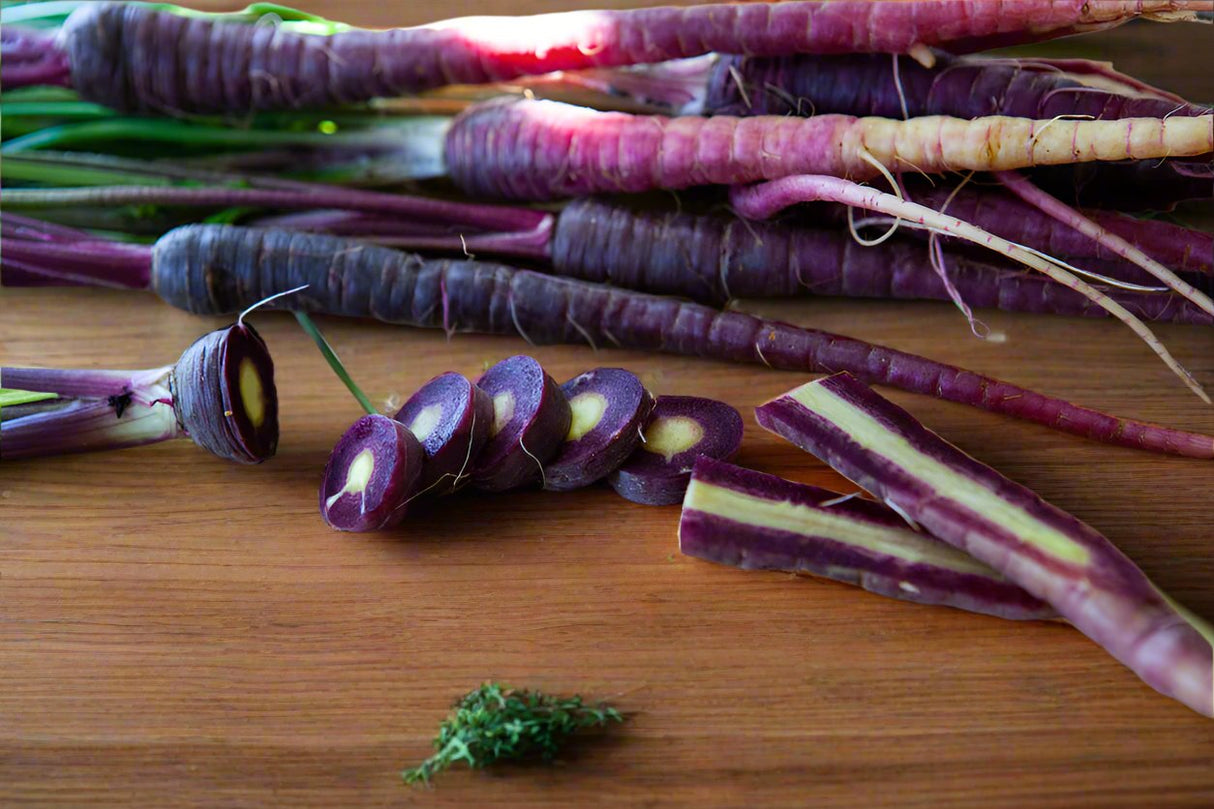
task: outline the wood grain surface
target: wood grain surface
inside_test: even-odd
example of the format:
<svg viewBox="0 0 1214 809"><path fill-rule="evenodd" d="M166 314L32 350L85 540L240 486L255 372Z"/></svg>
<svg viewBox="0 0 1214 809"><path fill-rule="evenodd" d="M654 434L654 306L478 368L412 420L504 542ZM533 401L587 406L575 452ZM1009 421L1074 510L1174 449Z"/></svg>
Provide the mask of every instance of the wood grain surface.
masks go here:
<svg viewBox="0 0 1214 809"><path fill-rule="evenodd" d="M349 536L325 529L316 512L316 487L328 450L360 411L289 317L254 316L275 355L283 418L280 455L256 469L224 464L184 441L137 450L0 464L0 806L139 807L594 807L1209 807L1214 805L1214 723L1156 694L1077 632L1059 623L1020 623L894 602L836 583L718 568L677 554L677 509L628 505L608 490L451 498L389 535ZM1198 613L1214 618L1214 464L1102 446L958 406L894 392L888 394L948 439L1105 532L1162 587ZM1189 394L1125 328L1114 323L981 313L1008 341L980 343L950 305L813 300L745 305L748 309L914 351L1114 412L1214 434L1214 411ZM534 348L516 339L460 337L320 319L353 374L378 401L399 400L434 374L451 369L471 374L507 355L530 350L558 380L604 363L632 368L657 392L708 395L728 400L748 417L742 464L806 482L849 485L809 456L756 428L750 408L802 381L797 375L704 361L573 347ZM454 698L487 679L612 699L632 716L624 727L576 746L558 766L444 774L431 790L404 787L397 772L428 754L429 740ZM4 290L0 295L0 364L78 367L150 367L172 361L197 335L223 321L190 317L144 294L91 290ZM1214 98L1201 44L1189 31L1153 26L1089 39L1084 52L1125 53L1141 77ZM417 22L442 14L559 8L562 2L417 4L331 0L296 4L365 25ZM1208 329L1159 326L1158 333L1207 386L1214 387L1214 338Z"/></svg>

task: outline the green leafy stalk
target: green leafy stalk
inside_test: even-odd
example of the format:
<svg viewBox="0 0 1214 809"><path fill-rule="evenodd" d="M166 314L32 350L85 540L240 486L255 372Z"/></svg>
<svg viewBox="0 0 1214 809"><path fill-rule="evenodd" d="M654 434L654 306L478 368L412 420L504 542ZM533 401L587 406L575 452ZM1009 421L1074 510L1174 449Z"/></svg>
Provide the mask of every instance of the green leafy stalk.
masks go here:
<svg viewBox="0 0 1214 809"><path fill-rule="evenodd" d="M545 761L552 761L567 738L579 729L605 726L613 722L622 722L625 717L617 710L604 704L589 706L577 695L567 698L551 696L538 691L516 690L497 683L486 683L463 697L442 725L433 743L437 752L418 766L404 771L402 776L406 783L428 783L433 775L462 760L473 768L482 768L497 762L537 757Z"/></svg>
<svg viewBox="0 0 1214 809"><path fill-rule="evenodd" d="M56 398L57 394L49 392L39 392L0 388L0 408L32 403Z"/></svg>
<svg viewBox="0 0 1214 809"><path fill-rule="evenodd" d="M302 329L311 337L334 372L364 409L367 414L376 414L376 410L368 398L356 384L339 358L318 327L306 312L297 310L293 312Z"/></svg>

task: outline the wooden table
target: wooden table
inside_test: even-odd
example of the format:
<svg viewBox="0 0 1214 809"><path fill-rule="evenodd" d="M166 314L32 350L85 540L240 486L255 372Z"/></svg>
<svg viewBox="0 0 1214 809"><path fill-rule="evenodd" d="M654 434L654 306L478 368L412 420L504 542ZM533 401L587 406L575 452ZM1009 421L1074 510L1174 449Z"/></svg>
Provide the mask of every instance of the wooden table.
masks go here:
<svg viewBox="0 0 1214 809"><path fill-rule="evenodd" d="M0 465L0 805L175 807L490 806L1169 807L1214 805L1214 724L1158 695L1078 633L1061 624L1023 624L894 602L834 583L715 567L677 554L677 508L626 504L607 489L450 499L391 534L352 536L329 531L316 516L317 479L334 440L360 412L288 316L254 318L275 354L283 418L281 452L256 469L227 466L185 442L113 453ZM951 404L889 393L946 438L1106 532L1166 590L1199 613L1214 617L1214 465L1101 446ZM911 350L1117 413L1214 434L1214 419L1125 328L1112 323L981 313L1008 341L980 343L949 305L812 300L747 308ZM557 767L446 774L431 791L403 787L396 773L427 754L430 737L455 697L487 679L612 699L633 716L624 728L577 748ZM193 338L223 321L190 317L142 294L84 290L5 290L0 298L0 364L145 368L172 361ZM570 347L531 349L558 380L600 363L633 367L656 392L710 395L727 400L749 416L742 464L811 483L848 485L814 459L756 428L749 409L803 380L796 375L687 359ZM323 326L358 380L380 400L405 396L433 374L450 369L470 374L528 346L516 339L458 337L322 319ZM1211 86L1195 67L1205 46L1187 30L1158 27L1090 39L1089 49L1141 42L1138 73L1176 89ZM1214 386L1214 342L1208 329L1161 326L1157 331L1207 386ZM335 0L299 4L364 24L419 21L437 10ZM441 12L506 11L506 3L463 3ZM1171 33L1192 47L1149 55Z"/></svg>

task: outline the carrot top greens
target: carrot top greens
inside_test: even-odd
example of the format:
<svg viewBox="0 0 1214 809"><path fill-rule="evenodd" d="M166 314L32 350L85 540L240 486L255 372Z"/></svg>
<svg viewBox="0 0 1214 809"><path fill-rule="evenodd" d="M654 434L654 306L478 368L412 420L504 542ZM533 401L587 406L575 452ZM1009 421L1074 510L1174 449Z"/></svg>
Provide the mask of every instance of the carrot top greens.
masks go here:
<svg viewBox="0 0 1214 809"><path fill-rule="evenodd" d="M436 753L421 764L401 773L406 783L428 782L433 775L462 760L474 768L482 768L500 761L538 757L545 761L552 761L567 738L579 729L599 727L624 720L624 714L604 704L588 706L579 695L567 698L549 695L539 691L517 690L498 683L488 682L461 698L450 715L443 723L434 741Z"/></svg>

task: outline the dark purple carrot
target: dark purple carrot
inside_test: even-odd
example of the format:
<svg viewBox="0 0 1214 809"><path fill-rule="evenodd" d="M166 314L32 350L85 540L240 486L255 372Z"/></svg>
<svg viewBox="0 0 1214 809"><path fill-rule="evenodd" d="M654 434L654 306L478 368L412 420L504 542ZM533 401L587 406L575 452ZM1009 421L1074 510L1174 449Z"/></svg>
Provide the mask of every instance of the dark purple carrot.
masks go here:
<svg viewBox="0 0 1214 809"><path fill-rule="evenodd" d="M1088 211L1087 215L1105 228L1122 236L1167 265L1181 271L1188 270L1214 276L1214 233L1205 232L1155 219L1141 219L1114 212L1102 211Z"/></svg>
<svg viewBox="0 0 1214 809"><path fill-rule="evenodd" d="M483 17L452 20L421 27L380 31L353 30L318 36L280 30L271 25L244 25L114 3L87 4L68 17L57 44L70 61L72 86L86 99L134 112L245 114L256 110L334 106L411 93L443 85L494 82L559 70L655 62L719 51L771 55L799 52L840 53L871 51L926 55L928 46L979 50L1116 25L1138 16L1186 20L1210 5L1206 0L1030 0L1009 5L999 0L923 0L907 3L832 0L828 2L753 3L574 12L526 17Z"/></svg>
<svg viewBox="0 0 1214 809"><path fill-rule="evenodd" d="M884 596L923 604L942 605L1014 620L1055 619L1057 612L976 559L926 534L912 530L896 512L883 505L703 457L696 461L679 522L679 548L686 555L747 570L774 570L812 575L849 583Z"/></svg>
<svg viewBox="0 0 1214 809"><path fill-rule="evenodd" d="M1043 273L1061 284L1083 295L1121 321L1139 336L1190 390L1208 404L1211 400L1200 384L1137 317L1104 293L1072 274L1072 268L1038 252L1010 242L943 213L839 178L819 175L788 176L746 187L736 186L731 193L731 204L737 212L748 218L764 219L791 205L806 201L829 201L874 211L904 219L907 226L924 228L943 235L956 236L987 247ZM1208 313L1214 314L1214 301L1198 293L1189 298Z"/></svg>
<svg viewBox="0 0 1214 809"><path fill-rule="evenodd" d="M555 457L569 431L571 419L570 406L560 387L531 356L517 355L495 364L475 384L492 399L493 419L489 439L475 460L471 481L475 487L494 492L523 487L542 481L546 464ZM453 292L448 288L443 296L450 296Z"/></svg>
<svg viewBox="0 0 1214 809"><path fill-rule="evenodd" d="M1046 120L1059 116L1089 116L1096 119L1147 118L1208 115L1211 108L1187 103L1152 88L1091 86L1084 81L1088 74L1064 71L1056 64L1028 59L956 56L938 51L930 68L912 59L880 54L811 55L802 54L777 57L721 56L711 68L702 105L704 113L741 116L762 115L809 115L831 113L899 119L935 115L969 118L1003 115ZM1107 80L1109 68L1089 62L1090 70L1101 69L1100 77ZM1067 66L1078 69L1082 61Z"/></svg>
<svg viewBox="0 0 1214 809"><path fill-rule="evenodd" d="M1043 189L1076 206L1124 211L1171 211L1177 203L1189 200L1214 200L1214 165L1209 159L1185 160L1171 159L1161 161L1149 160L1102 164L1095 163L1037 168L1031 172L1034 181Z"/></svg>
<svg viewBox="0 0 1214 809"><path fill-rule="evenodd" d="M801 386L755 410L759 424L815 455L937 537L983 561L1055 610L1155 688L1206 716L1214 718L1214 629L1160 591L1127 557L1097 531L956 448L849 375L839 374Z"/></svg>
<svg viewBox="0 0 1214 809"><path fill-rule="evenodd" d="M555 274L659 294L677 295L719 306L735 298L786 297L806 294L880 298L948 300L948 293L921 243L894 239L873 247L862 246L843 229L748 221L729 216L640 211L607 201L577 200L563 208L552 232L551 259ZM1107 313L1084 296L1016 265L991 263L963 253L947 260L948 277L969 305L1014 311L1107 317ZM1108 289L1106 294L1143 319L1211 325L1214 318L1176 295ZM1048 241L1050 236L1029 230L1004 234L1007 238L1059 255L1071 255L1071 240ZM1079 264L1139 284L1154 281L1136 267L1077 260ZM985 205L959 208L955 215L967 221L986 216ZM1089 239L1080 243L1092 251Z"/></svg>
<svg viewBox="0 0 1214 809"><path fill-rule="evenodd" d="M1035 422L1105 443L1202 458L1214 458L1214 437L1115 417L939 362L854 339L683 301L483 262L430 259L326 235L193 224L164 235L144 259L149 269L141 284L178 308L200 314L235 313L276 293L307 284L307 289L268 305L447 331L518 335L535 344L566 343L653 351L757 364L804 373L849 371L866 382L891 386ZM94 270L104 280L106 270Z"/></svg>
<svg viewBox="0 0 1214 809"><path fill-rule="evenodd" d="M462 375L454 372L447 372L432 379L410 397L394 417L411 431L421 443L426 459L417 488L421 494L438 495L451 493L468 481L477 458L490 436L494 421L494 406L492 398Z"/></svg>
<svg viewBox="0 0 1214 809"><path fill-rule="evenodd" d="M140 371L72 370L28 368L0 368L0 387L56 394L51 399L4 409L0 416L0 457L5 460L132 447L185 436L218 457L244 464L259 463L275 455L278 437L277 400L272 361L264 342L251 326L241 323L206 334L186 349L175 365Z"/></svg>
<svg viewBox="0 0 1214 809"><path fill-rule="evenodd" d="M609 485L624 498L644 505L668 505L681 502L686 491L696 459L704 456L724 461L736 454L742 441L743 425L739 412L724 402L699 397L681 396L659 396L644 427L640 444L627 460L606 477Z"/></svg>
<svg viewBox="0 0 1214 809"><path fill-rule="evenodd" d="M566 491L587 486L603 478L623 464L640 443L643 428L654 406L654 399L634 373L618 368L598 368L579 375L560 386L568 400L572 416L568 432L557 454L544 468L544 488L555 491Z"/></svg>
<svg viewBox="0 0 1214 809"><path fill-rule="evenodd" d="M356 421L338 441L326 465L319 496L320 512L326 523L337 530L357 532L373 531L396 526L404 518L409 500L416 491L425 456L420 442L404 425L383 415L369 414Z"/></svg>

